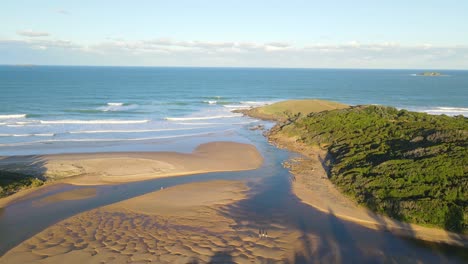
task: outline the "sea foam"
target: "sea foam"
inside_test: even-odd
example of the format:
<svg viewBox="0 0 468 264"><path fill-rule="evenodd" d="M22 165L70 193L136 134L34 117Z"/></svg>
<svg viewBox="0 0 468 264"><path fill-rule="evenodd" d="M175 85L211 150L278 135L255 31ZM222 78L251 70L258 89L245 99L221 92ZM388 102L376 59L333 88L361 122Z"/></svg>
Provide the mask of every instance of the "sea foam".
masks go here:
<svg viewBox="0 0 468 264"><path fill-rule="evenodd" d="M26 114L12 114L10 115L0 115L0 119L14 119L25 118L26 116Z"/></svg>
<svg viewBox="0 0 468 264"><path fill-rule="evenodd" d="M210 128L212 127L190 127L188 128L176 128L160 129L156 129L136 130L93 130L75 131L71 131L67 133L74 134L90 134L111 133L141 133L154 132L175 131L193 130Z"/></svg>
<svg viewBox="0 0 468 264"><path fill-rule="evenodd" d="M75 142L110 142L133 141L142 141L149 140L164 139L181 138L185 137L204 136L211 135L215 133L220 133L230 131L233 129L226 129L224 130L212 131L199 133L185 134L165 136L148 137L140 138L127 138L123 139L119 138L95 139L62 139L44 140L27 142L0 144L0 146L5 146L3 147L10 146L8 147L17 146L22 146L38 144L54 143Z"/></svg>
<svg viewBox="0 0 468 264"><path fill-rule="evenodd" d="M186 121L203 120L220 119L225 118L229 118L240 117L243 115L219 115L215 116L211 116L193 117L179 117L181 118L175 117L167 117L164 119L171 121Z"/></svg>
<svg viewBox="0 0 468 264"><path fill-rule="evenodd" d="M434 107L436 108L425 109L419 110L430 114L436 114L434 115L440 114L444 114L448 115L453 116L459 115L468 116L468 108L460 107Z"/></svg>
<svg viewBox="0 0 468 264"><path fill-rule="evenodd" d="M36 134L0 134L0 137L52 137L56 135L52 133L38 133Z"/></svg>
<svg viewBox="0 0 468 264"><path fill-rule="evenodd" d="M148 120L50 120L48 121L40 120L41 125L42 124L137 124L146 123L150 121Z"/></svg>

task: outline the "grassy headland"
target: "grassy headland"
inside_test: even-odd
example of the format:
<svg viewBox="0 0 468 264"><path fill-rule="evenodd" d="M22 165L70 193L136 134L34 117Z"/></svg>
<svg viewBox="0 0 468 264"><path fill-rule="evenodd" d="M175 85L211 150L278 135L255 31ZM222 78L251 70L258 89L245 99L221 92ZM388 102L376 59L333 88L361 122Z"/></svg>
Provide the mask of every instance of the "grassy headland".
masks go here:
<svg viewBox="0 0 468 264"><path fill-rule="evenodd" d="M380 106L358 106L349 108L312 113L305 116L300 115L278 123L270 132L270 138L284 137L310 147L320 147L328 152L326 161L329 167L328 177L340 190L358 203L363 205L374 211L403 221L443 228L450 231L466 233L468 228L468 119L462 116L455 117L437 116Z"/></svg>
<svg viewBox="0 0 468 264"><path fill-rule="evenodd" d="M340 103L322 100L311 99L309 100L293 100L283 101L275 103L261 107L243 110L237 110L237 112L243 113L249 116L254 117L259 119L277 121L283 121L302 115L302 116L307 115L311 113L324 111L326 110L330 110L347 108L348 106Z"/></svg>

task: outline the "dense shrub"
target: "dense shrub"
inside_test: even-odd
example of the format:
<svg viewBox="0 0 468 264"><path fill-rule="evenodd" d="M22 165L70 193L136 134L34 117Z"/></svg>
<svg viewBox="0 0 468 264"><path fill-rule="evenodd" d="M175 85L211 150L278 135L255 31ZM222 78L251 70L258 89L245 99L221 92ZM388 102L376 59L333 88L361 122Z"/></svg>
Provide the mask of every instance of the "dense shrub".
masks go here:
<svg viewBox="0 0 468 264"><path fill-rule="evenodd" d="M0 198L10 195L22 189L41 186L44 183L43 180L30 176L17 173L10 172L4 171L0 171Z"/></svg>
<svg viewBox="0 0 468 264"><path fill-rule="evenodd" d="M301 141L307 144L325 146L329 150L330 179L345 193L353 197L358 202L376 211L404 221L437 226L456 232L466 232L468 227L468 119L462 116L450 117L443 115L437 116L380 106L358 106L352 108L314 113L285 124L280 125L281 129L277 132L297 137Z"/></svg>

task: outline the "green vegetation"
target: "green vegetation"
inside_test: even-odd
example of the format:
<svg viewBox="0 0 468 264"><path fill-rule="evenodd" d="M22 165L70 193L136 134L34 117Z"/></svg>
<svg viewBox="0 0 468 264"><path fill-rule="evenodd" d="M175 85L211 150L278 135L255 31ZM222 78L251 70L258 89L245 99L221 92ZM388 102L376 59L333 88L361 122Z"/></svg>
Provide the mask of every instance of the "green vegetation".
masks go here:
<svg viewBox="0 0 468 264"><path fill-rule="evenodd" d="M0 171L0 198L2 198L15 193L20 190L33 187L37 187L43 185L44 181L40 179L34 177L16 173L4 171Z"/></svg>
<svg viewBox="0 0 468 264"><path fill-rule="evenodd" d="M468 228L468 119L462 116L453 117L437 116L380 106L358 106L352 108L314 113L280 124L272 131L272 135L284 135L297 138L301 142L311 145L318 145L328 150L329 176L332 182L346 194L352 197L358 202L373 210L403 221L439 227L452 231L466 233Z"/></svg>
<svg viewBox="0 0 468 264"><path fill-rule="evenodd" d="M306 115L312 113L328 110L338 109L342 109L348 107L348 106L340 103L323 100L311 99L304 100L291 100L279 102L261 107L245 110L241 110L237 111L247 114L249 116L261 119L268 120L285 120L292 116L300 114Z"/></svg>
<svg viewBox="0 0 468 264"><path fill-rule="evenodd" d="M417 75L424 76L441 76L441 73L437 72L424 72Z"/></svg>

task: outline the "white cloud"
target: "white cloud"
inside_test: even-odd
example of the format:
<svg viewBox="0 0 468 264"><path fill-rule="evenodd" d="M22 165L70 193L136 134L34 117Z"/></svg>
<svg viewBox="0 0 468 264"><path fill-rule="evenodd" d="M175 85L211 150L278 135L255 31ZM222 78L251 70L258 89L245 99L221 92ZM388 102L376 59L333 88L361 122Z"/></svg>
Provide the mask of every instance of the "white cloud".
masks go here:
<svg viewBox="0 0 468 264"><path fill-rule="evenodd" d="M0 45L19 47L25 47L42 53L51 52L59 49L74 55L78 58L91 58L87 64L134 65L181 66L239 66L262 67L276 67L367 68L468 68L468 45L448 46L440 46L423 43L419 45L405 45L395 42L371 43L363 43L355 41L339 44L328 44L318 43L305 46L300 46L282 42L238 42L228 41L224 42L175 40L162 38L145 40L127 40L120 38L108 38L101 42L92 43L88 45L64 40L54 39L28 38L15 40L0 40ZM79 63L85 63L83 59Z"/></svg>
<svg viewBox="0 0 468 264"><path fill-rule="evenodd" d="M30 30L19 30L21 31L17 31L17 34L22 36L31 37L45 37L50 36L50 34L46 32L42 32Z"/></svg>
<svg viewBox="0 0 468 264"><path fill-rule="evenodd" d="M0 44L12 44L26 46L35 49L43 50L55 48L68 49L80 49L84 47L82 46L74 43L70 41L65 40L33 39L9 40L11 39L0 39Z"/></svg>

